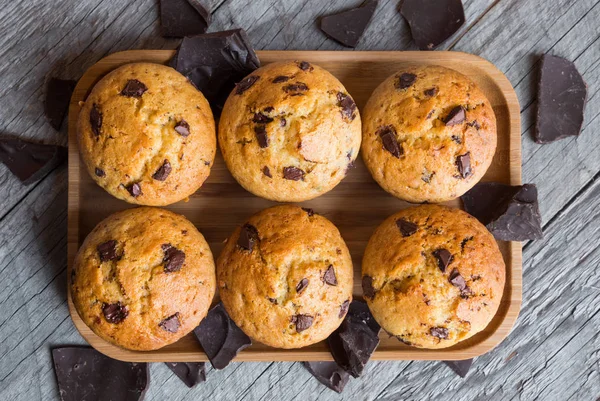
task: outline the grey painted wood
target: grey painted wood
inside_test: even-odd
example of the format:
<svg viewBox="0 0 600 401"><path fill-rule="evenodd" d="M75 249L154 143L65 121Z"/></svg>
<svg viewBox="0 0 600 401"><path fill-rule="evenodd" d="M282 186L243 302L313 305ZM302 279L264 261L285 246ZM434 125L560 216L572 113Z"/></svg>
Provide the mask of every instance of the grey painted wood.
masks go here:
<svg viewBox="0 0 600 401"><path fill-rule="evenodd" d="M352 380L340 396L324 388L297 363L235 363L223 371L208 370L208 381L189 391L163 364L152 364L148 400L186 399L303 400L330 399L367 400L416 400L420 399L491 400L501 399L594 400L600 396L600 340L597 333L600 322L600 252L596 247L600 240L600 136L597 129L599 120L600 44L599 35L600 1L464 0L468 23L442 49L465 51L484 56L505 72L516 88L522 108L524 181L538 184L545 223L545 239L524 245L524 300L521 314L511 335L497 349L477 359L467 379L459 379L444 365L434 362L371 362L361 380ZM25 188L0 164L0 355L0 399L23 400L58 399L49 350L55 345L85 343L71 324L66 305L66 167L59 167L39 182ZM44 83L47 73L75 79L97 60L112 52L135 48L175 48L178 41L159 37L157 0L116 1L98 0L47 2L0 0L0 125L3 132L54 143L66 144L65 128L55 133L42 116ZM243 26L258 49L344 49L318 31L314 18L350 7L361 1L204 0L215 12L211 31ZM534 122L536 65L539 54L550 52L574 60L590 87L583 135L545 146L533 144L530 131ZM397 12L398 0L382 0L358 50L415 50L407 26Z"/></svg>

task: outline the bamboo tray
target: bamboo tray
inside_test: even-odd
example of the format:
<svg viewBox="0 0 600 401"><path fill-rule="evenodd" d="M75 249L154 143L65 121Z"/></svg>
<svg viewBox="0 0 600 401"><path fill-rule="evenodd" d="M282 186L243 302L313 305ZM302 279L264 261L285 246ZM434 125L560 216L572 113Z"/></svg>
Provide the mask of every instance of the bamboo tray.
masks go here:
<svg viewBox="0 0 600 401"><path fill-rule="evenodd" d="M514 185L521 184L521 155L520 110L516 94L507 78L492 63L473 55L456 52L408 52L258 51L262 64L288 59L305 60L322 66L338 77L352 95L361 111L371 93L380 82L404 66L418 64L438 64L458 70L476 82L488 97L497 116L498 146L493 162L483 180L501 182ZM125 63L142 62L166 63L175 53L169 50L136 50L116 53L104 58L87 70L76 86L69 109L68 261L70 270L76 253L83 240L96 224L112 213L132 206L111 196L95 184L80 163L75 130L79 109L78 102L84 99L97 81L107 73ZM355 269L354 296L361 298L360 271L362 255L370 235L385 218L397 211L411 205L387 194L373 180L359 157L356 168L332 191L314 200L302 203L330 219L339 228L351 251ZM519 313L522 293L522 257L521 244L517 242L498 242L507 266L506 284L499 311L487 328L471 338L447 349L425 350L408 346L382 332L380 344L372 358L376 360L457 360L471 358L490 351L508 335ZM235 226L242 223L252 214L275 203L251 195L238 185L227 170L219 152L211 175L200 190L187 201L171 205L167 209L183 214L195 224L204 235L216 257ZM136 352L120 349L99 338L83 323L73 306L69 290L68 303L73 322L83 337L100 352L119 360L153 362L203 361L208 360L192 333L176 343L156 351ZM322 343L296 350L275 349L256 343L239 354L235 361L300 361L333 359L326 345ZM446 203L453 207L461 207L460 200Z"/></svg>

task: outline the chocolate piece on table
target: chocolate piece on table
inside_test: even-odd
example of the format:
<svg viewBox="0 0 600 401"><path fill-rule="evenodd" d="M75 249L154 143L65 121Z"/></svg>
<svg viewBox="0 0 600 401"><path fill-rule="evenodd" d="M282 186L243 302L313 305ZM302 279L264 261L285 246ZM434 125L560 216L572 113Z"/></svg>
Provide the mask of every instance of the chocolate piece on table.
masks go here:
<svg viewBox="0 0 600 401"><path fill-rule="evenodd" d="M537 96L537 115L534 138L537 143L543 144L552 142L570 136L578 136L581 130L584 116L584 111L587 95L587 85L573 63L563 58L550 55L542 55Z"/></svg>
<svg viewBox="0 0 600 401"><path fill-rule="evenodd" d="M351 304L347 314L340 327L329 336L327 341L334 359L339 366L354 377L359 377L362 373L370 357L375 350L379 343L379 336L380 327L371 314L366 303L354 300Z"/></svg>
<svg viewBox="0 0 600 401"><path fill-rule="evenodd" d="M88 401L95 400L134 401L143 399L149 383L148 363L129 363L112 359L89 347L65 347L52 349L52 357L61 401Z"/></svg>
<svg viewBox="0 0 600 401"><path fill-rule="evenodd" d="M61 126L68 109L71 97L77 82L73 80L66 80L55 78L50 78L47 85L46 89L44 105L44 113L51 126L58 131Z"/></svg>
<svg viewBox="0 0 600 401"><path fill-rule="evenodd" d="M205 362L165 362L168 368L184 382L189 388L193 388L198 383L206 381Z"/></svg>
<svg viewBox="0 0 600 401"><path fill-rule="evenodd" d="M461 197L466 212L473 216L486 226L496 239L507 241L522 241L539 239L543 238L542 223L537 197L537 189L535 184L526 184L519 186L512 186L495 182L484 182L476 185Z"/></svg>
<svg viewBox="0 0 600 401"><path fill-rule="evenodd" d="M378 0L371 0L360 7L352 9L336 14L322 17L320 21L320 29L329 37L348 47L356 47L357 43L369 24L377 6Z"/></svg>
<svg viewBox="0 0 600 401"><path fill-rule="evenodd" d="M468 360L450 361L443 361L446 365L452 369L456 374L463 378L465 377L469 370L472 364L473 360L474 359L466 359Z"/></svg>
<svg viewBox="0 0 600 401"><path fill-rule="evenodd" d="M337 363L329 361L322 362L318 362L302 362L305 368L320 382L329 388L339 393L342 392L349 379L349 374L337 365Z"/></svg>
<svg viewBox="0 0 600 401"><path fill-rule="evenodd" d="M5 137L0 139L0 161L15 175L26 185L28 185L42 178L63 161L66 160L67 152L65 147L52 145L46 145L30 142L14 137Z"/></svg>
<svg viewBox="0 0 600 401"><path fill-rule="evenodd" d="M160 0L160 7L161 31L163 37L181 37L201 34L205 33L211 22L211 13L203 6L199 0Z"/></svg>
<svg viewBox="0 0 600 401"><path fill-rule="evenodd" d="M251 339L231 320L221 302L209 311L208 315L202 320L199 326L194 329L194 333L202 346L212 365L216 369L223 369L232 361L239 352L252 344Z"/></svg>
<svg viewBox="0 0 600 401"><path fill-rule="evenodd" d="M461 0L404 0L401 5L400 13L405 18L409 25L413 39L417 45L422 50L432 50L452 36L464 24L465 20L463 5Z"/></svg>

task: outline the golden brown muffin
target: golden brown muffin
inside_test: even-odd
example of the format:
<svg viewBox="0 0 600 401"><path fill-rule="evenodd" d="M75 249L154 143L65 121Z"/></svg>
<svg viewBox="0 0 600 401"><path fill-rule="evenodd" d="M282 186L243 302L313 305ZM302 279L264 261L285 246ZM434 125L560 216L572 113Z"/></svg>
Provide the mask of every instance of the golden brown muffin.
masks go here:
<svg viewBox="0 0 600 401"><path fill-rule="evenodd" d="M434 205L424 205L403 210L389 217L378 227L368 243L362 263L362 279L363 293L376 321L390 334L410 345L425 348L446 348L470 337L484 329L495 315L502 297L505 280L505 264L496 242L486 228L473 217L460 210Z"/></svg>
<svg viewBox="0 0 600 401"><path fill-rule="evenodd" d="M153 350L175 342L195 328L206 315L215 291L215 268L212 253L202 234L184 217L163 209L142 207L116 213L99 223L86 238L75 259L71 276L71 291L73 302L82 320L101 338L120 347L133 350Z"/></svg>
<svg viewBox="0 0 600 401"><path fill-rule="evenodd" d="M477 85L465 76L453 70L438 66L422 66L405 68L387 79L373 92L363 112L363 131L362 152L365 163L374 178L383 189L397 197L410 202L441 202L453 199L463 194L481 179L490 165L496 149L496 119L490 104Z"/></svg>
<svg viewBox="0 0 600 401"><path fill-rule="evenodd" d="M358 155L361 139L361 119L355 103L342 84L326 70L307 62L288 61L269 64L258 69L239 83L227 99L219 123L219 145L228 168L234 177L245 189L258 196L279 202L297 202L314 198L331 190L345 177L348 168Z"/></svg>
<svg viewBox="0 0 600 401"><path fill-rule="evenodd" d="M217 261L217 273L220 297L231 318L248 336L264 344L279 348L299 348L324 340L341 324L352 298L353 270L350 254L337 228L327 219L316 214L312 210L290 205L282 205L263 210L250 218L243 226L236 229L229 239Z"/></svg>
<svg viewBox="0 0 600 401"><path fill-rule="evenodd" d="M111 72L95 85L80 111L77 128L79 149L84 163L90 175L98 184L115 197L136 204L157 206L170 204L187 198L199 188L209 175L216 151L216 136L213 116L207 100L185 77L170 67L147 63L126 64Z"/></svg>

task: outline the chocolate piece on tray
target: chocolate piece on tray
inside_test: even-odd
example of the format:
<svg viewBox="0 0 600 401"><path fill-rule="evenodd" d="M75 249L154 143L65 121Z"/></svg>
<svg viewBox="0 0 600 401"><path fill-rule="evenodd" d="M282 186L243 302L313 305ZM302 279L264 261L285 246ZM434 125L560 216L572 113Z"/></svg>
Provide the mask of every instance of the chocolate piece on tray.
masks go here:
<svg viewBox="0 0 600 401"><path fill-rule="evenodd" d="M10 171L14 174L26 185L33 183L43 177L63 161L66 160L67 152L65 147L52 145L47 145L29 142L15 137L5 137L0 139L0 161L6 165Z"/></svg>
<svg viewBox="0 0 600 401"><path fill-rule="evenodd" d="M447 366L451 368L454 372L462 378L464 378L468 372L472 364L473 360L474 359L466 359L468 360L448 361L443 361Z"/></svg>
<svg viewBox="0 0 600 401"><path fill-rule="evenodd" d="M165 362L168 368L172 371L190 388L194 387L198 383L206 381L205 362L174 362L176 363L169 362Z"/></svg>
<svg viewBox="0 0 600 401"><path fill-rule="evenodd" d="M44 105L44 113L50 124L56 131L60 130L63 121L68 109L71 97L77 82L73 80L66 80L55 78L50 78L47 85L46 89Z"/></svg>
<svg viewBox="0 0 600 401"><path fill-rule="evenodd" d="M364 4L360 7L351 9L337 14L322 17L320 21L320 29L328 36L345 46L355 48L360 38L368 26L378 4L378 0L372 0Z"/></svg>
<svg viewBox="0 0 600 401"><path fill-rule="evenodd" d="M181 37L205 33L211 22L211 13L197 0L160 0L160 17L162 36L167 37Z"/></svg>
<svg viewBox="0 0 600 401"><path fill-rule="evenodd" d="M339 393L342 392L350 377L348 373L338 366L336 362L326 361L316 361L314 362L303 362L303 364L308 371L320 382L329 388Z"/></svg>
<svg viewBox="0 0 600 401"><path fill-rule="evenodd" d="M463 5L461 0L404 0L401 5L400 13L405 18L409 25L413 39L417 45L422 50L432 50L452 36L464 24L465 20Z"/></svg>

